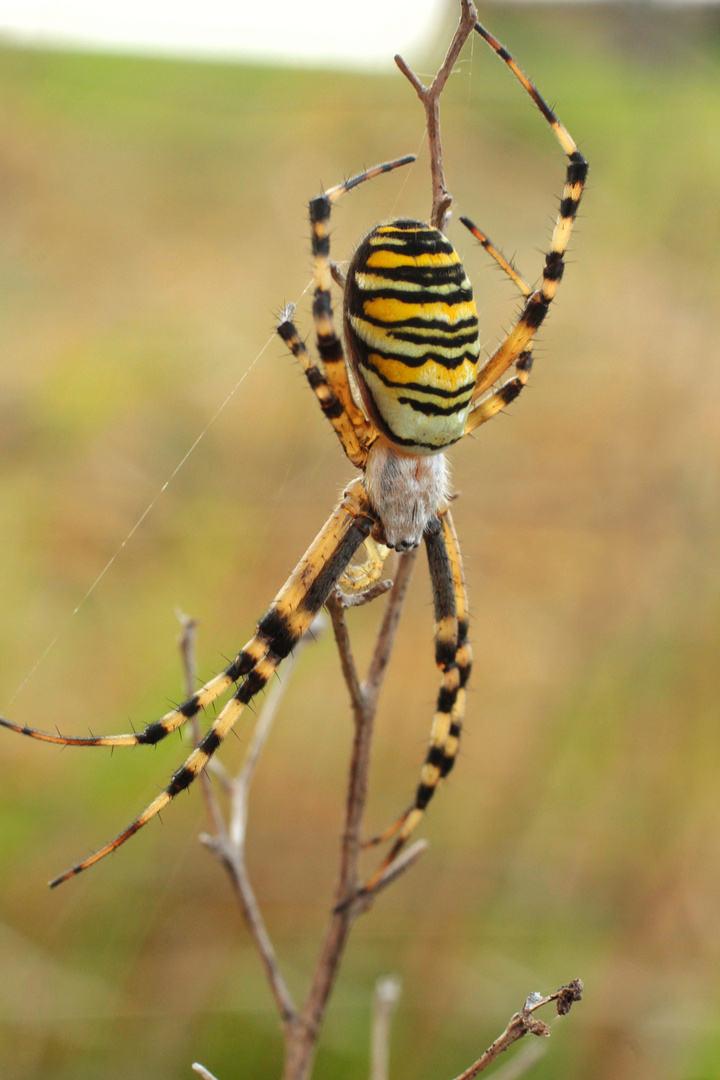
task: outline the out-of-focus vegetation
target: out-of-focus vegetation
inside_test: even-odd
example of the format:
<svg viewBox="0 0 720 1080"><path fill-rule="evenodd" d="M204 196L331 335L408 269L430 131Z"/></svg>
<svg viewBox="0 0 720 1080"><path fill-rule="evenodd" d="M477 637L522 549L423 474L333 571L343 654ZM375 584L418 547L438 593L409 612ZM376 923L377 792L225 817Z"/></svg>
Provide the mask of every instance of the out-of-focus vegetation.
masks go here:
<svg viewBox="0 0 720 1080"><path fill-rule="evenodd" d="M462 760L422 826L431 850L358 924L322 1041L317 1078L364 1074L372 984L379 973L401 972L405 988L393 1040L393 1080L450 1078L475 1058L529 993L582 975L587 999L558 1029L534 1077L695 1080L720 1073L720 663L720 367L716 328L720 181L720 20L713 9L678 13L642 7L512 7L481 12L553 103L591 162L590 182L557 306L543 331L531 384L515 407L452 452L459 500L455 514L467 562L476 660ZM400 75L377 77L3 49L0 55L0 454L0 711L23 723L74 732L123 730L154 718L182 694L174 606L202 618L199 667L205 677L235 653L329 511L349 469L292 359L271 338L274 314L309 283L306 198L366 165L418 149L424 124L416 98ZM224 876L195 840L205 823L196 790L104 864L50 894L44 881L117 832L153 797L185 755L176 738L150 752L59 751L0 731L0 1072L11 1080L180 1078L200 1059L220 1077L277 1075L281 1050L275 1013ZM292 988L303 989L329 904L350 736L349 708L329 638L304 656L253 791L249 858L258 894ZM457 213L469 213L532 279L538 273L565 167L562 152L509 73L478 41L444 96L444 159ZM383 699L376 741L369 827L382 828L405 804L418 776L436 692L428 582L420 564ZM347 197L334 214L333 253L340 259L378 218L428 214L429 184L422 152L412 172L381 178ZM457 225L451 228L478 295L485 343L491 349L518 306L511 286ZM68 617L241 376L245 380L79 612ZM359 657L367 656L382 601L350 616ZM58 640L10 704L9 700L55 636ZM243 750L233 738L221 753L232 766ZM298 319L311 330L307 294Z"/></svg>

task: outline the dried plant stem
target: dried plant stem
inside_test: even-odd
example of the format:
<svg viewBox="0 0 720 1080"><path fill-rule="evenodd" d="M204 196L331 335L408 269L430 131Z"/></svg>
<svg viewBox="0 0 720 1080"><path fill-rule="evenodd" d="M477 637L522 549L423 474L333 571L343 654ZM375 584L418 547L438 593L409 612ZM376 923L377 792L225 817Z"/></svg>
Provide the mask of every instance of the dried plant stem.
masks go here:
<svg viewBox="0 0 720 1080"><path fill-rule="evenodd" d="M228 873L247 926L259 954L283 1022L290 1023L297 1015L297 1009L282 974L248 874L245 859L245 840L247 827L249 790L259 758L264 747L293 667L307 639L303 639L296 649L294 655L286 660L283 681L275 681L267 693L264 706L260 714L240 773L235 779L227 777L224 782L230 794L231 802L229 820L227 826L218 799L208 779L206 803L214 829L214 835L201 834L200 840L220 861ZM180 645L185 664L192 662L193 648L188 646L186 634L194 633L195 621L183 616L184 631ZM313 624L313 635L322 631L317 622Z"/></svg>
<svg viewBox="0 0 720 1080"><path fill-rule="evenodd" d="M548 1048L547 1040L537 1039L527 1043L502 1065L493 1072L493 1080L517 1080L532 1068L545 1054Z"/></svg>
<svg viewBox="0 0 720 1080"><path fill-rule="evenodd" d="M181 626L181 632L178 642L182 660L184 676L185 698L193 696L197 686L196 675L196 642L197 628L199 620L187 615L178 609L176 615ZM201 790L208 814L217 833L224 828L222 811L207 770L203 770L200 776ZM202 737L199 717L197 714L191 718L191 729L194 746L198 745Z"/></svg>
<svg viewBox="0 0 720 1080"><path fill-rule="evenodd" d="M460 21L445 58L430 87L426 88L400 54L395 56L395 62L414 88L425 109L431 168L433 203L430 223L444 233L447 224L452 197L446 187L442 159L442 150L440 126L440 96L465 43L471 34L478 19L477 10L471 0L461 0L461 14Z"/></svg>
<svg viewBox="0 0 720 1080"><path fill-rule="evenodd" d="M371 1041L371 1061L370 1080L389 1080L390 1032L391 1021L399 1000L402 984L397 976L388 976L378 980L375 987Z"/></svg>
<svg viewBox="0 0 720 1080"><path fill-rule="evenodd" d="M199 838L226 868L252 939L259 954L283 1023L286 1046L285 1080L300 1080L309 1074L322 1021L353 921L372 904L372 897L362 896L353 901L359 885L358 863L361 844L361 827L366 798L373 722L417 551L401 556L365 682L359 683L344 615L345 606L356 606L338 592L328 602L342 668L351 700L354 722L354 737L341 846L340 869L330 921L321 946L306 1002L299 1011L282 975L245 864L245 844L250 786L291 671L307 639L303 640L283 667L284 678L271 686L257 721L242 769L237 777L222 776L231 801L229 820L227 824L209 777L203 777L205 800L215 833ZM183 631L179 642L188 686L194 687L194 652L196 620L180 614ZM412 865L427 846L420 841L390 868L382 885L387 885ZM373 587L373 599L388 590L389 582ZM319 627L313 623L313 634L318 634Z"/></svg>
<svg viewBox="0 0 720 1080"><path fill-rule="evenodd" d="M515 1042L529 1033L544 1037L550 1036L550 1029L546 1023L535 1018L534 1014L537 1010L553 1001L557 1003L557 1015L566 1015L574 1002L581 1000L583 987L581 980L576 979L549 996L544 997L536 993L529 996L521 1010L513 1015L506 1028L477 1061L455 1079L458 1080L472 1080L487 1068L495 1059Z"/></svg>
<svg viewBox="0 0 720 1080"><path fill-rule="evenodd" d="M416 554L412 552L399 557L395 578L365 682L360 684L351 652L342 599L336 593L328 604L343 671L350 695L354 720L354 737L348 784L344 824L341 841L340 868L335 891L335 902L319 953L307 998L296 1020L288 1025L286 1031L286 1054L283 1080L304 1080L309 1074L321 1025L351 927L357 917L371 905L373 897L364 896L354 899L359 883L358 867L361 841L361 824L366 801L372 732L379 694L393 645Z"/></svg>
<svg viewBox="0 0 720 1080"><path fill-rule="evenodd" d="M209 1072L205 1067L198 1063L194 1063L192 1066L193 1071L199 1074L202 1080L216 1080L212 1073Z"/></svg>

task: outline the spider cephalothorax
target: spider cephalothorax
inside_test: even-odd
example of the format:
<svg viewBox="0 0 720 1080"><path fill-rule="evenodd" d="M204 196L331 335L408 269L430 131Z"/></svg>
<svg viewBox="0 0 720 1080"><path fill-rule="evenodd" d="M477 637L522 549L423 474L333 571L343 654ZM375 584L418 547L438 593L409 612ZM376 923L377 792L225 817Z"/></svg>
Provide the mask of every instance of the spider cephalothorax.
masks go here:
<svg viewBox="0 0 720 1080"><path fill-rule="evenodd" d="M347 360L335 327L331 302L332 268L329 250L329 225L332 203L358 184L415 160L411 155L364 172L310 201L315 286L313 312L320 366L312 360L294 325L292 305L284 311L277 331L300 363L349 460L361 470L257 626L257 631L229 666L180 705L138 733L84 737L57 735L0 720L2 725L40 740L69 745L120 746L157 743L238 683L233 695L167 787L118 837L53 881L53 886L87 868L119 846L158 813L201 772L249 703L303 636L337 584L348 581L348 566L361 545L370 539L403 552L425 543L434 598L436 662L442 676L428 751L412 806L378 839L397 838L364 892L373 890L417 825L439 782L453 767L459 744L471 658L467 640L468 612L460 551L449 508L445 449L503 409L523 389L532 367L531 344L561 281L565 253L588 169L573 140L506 50L478 23L475 28L514 73L553 130L569 161L565 185L539 287L534 290L476 226L464 217L460 219L516 285L526 300L516 323L491 356L479 368L478 324L472 289L456 251L441 232L421 222L400 218L374 228L355 251L345 280L343 309ZM515 373L498 387L497 383L511 367ZM383 558L376 542L370 561ZM354 398L351 376L361 400Z"/></svg>

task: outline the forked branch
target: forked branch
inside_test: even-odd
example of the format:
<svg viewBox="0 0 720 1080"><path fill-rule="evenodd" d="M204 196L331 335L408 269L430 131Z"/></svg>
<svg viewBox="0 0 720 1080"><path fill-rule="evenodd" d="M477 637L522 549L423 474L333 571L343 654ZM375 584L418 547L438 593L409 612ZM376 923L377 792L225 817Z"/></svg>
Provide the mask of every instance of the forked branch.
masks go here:
<svg viewBox="0 0 720 1080"><path fill-rule="evenodd" d="M320 1028L352 925L357 917L371 905L373 897L358 896L362 820L366 802L372 732L379 694L392 650L416 553L412 552L399 557L394 580L366 680L360 684L350 646L342 601L336 594L328 604L343 672L350 696L354 722L354 735L341 844L340 865L334 904L319 953L307 998L298 1018L287 1028L286 1057L283 1080L302 1080L309 1075ZM389 884L421 854L425 844L410 850L401 866L395 866L382 885Z"/></svg>
<svg viewBox="0 0 720 1080"><path fill-rule="evenodd" d="M459 23L443 63L429 88L425 87L399 53L394 58L398 67L410 82L421 101L425 110L431 169L433 202L430 223L441 232L445 232L452 198L446 186L443 167L440 122L440 97L465 43L471 34L478 19L478 13L472 0L461 0L461 15Z"/></svg>
<svg viewBox="0 0 720 1080"><path fill-rule="evenodd" d="M208 777L203 772L203 791L209 816L214 828L213 835L202 834L199 839L217 857L228 873L250 935L259 954L283 1023L291 1022L297 1016L297 1009L282 974L252 886L245 862L245 844L250 784L288 682L288 677L302 650L307 639L303 639L285 665L283 681L274 681L268 692L247 751L243 766L237 777L231 777L220 765L222 785L230 798L230 810L227 824L218 798ZM194 640L196 621L179 614L183 630L179 642L187 683L194 686ZM322 631L321 621L317 619L311 631L316 635ZM199 733L194 733L197 743ZM212 772L217 773L217 765Z"/></svg>

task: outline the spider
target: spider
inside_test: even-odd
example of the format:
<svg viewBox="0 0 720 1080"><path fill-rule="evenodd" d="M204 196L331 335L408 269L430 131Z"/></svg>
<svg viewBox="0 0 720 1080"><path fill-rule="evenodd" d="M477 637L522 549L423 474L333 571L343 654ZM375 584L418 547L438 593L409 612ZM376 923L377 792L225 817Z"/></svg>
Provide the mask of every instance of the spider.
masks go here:
<svg viewBox="0 0 720 1080"><path fill-rule="evenodd" d="M368 169L310 201L314 289L313 315L320 365L313 361L294 324L294 306L285 307L277 331L301 366L348 459L362 473L348 485L340 501L260 621L252 638L225 669L175 708L137 733L83 737L54 734L0 720L1 725L36 739L65 745L110 747L157 743L236 685L234 693L167 786L137 818L112 841L52 881L51 888L80 873L123 844L193 782L237 722L247 704L263 689L339 583L360 589L376 576L389 549L405 552L425 543L434 598L435 660L442 676L426 759L412 805L376 841L395 839L379 868L360 891L372 893L417 826L440 781L451 771L458 751L472 654L468 642L468 605L459 546L450 511L445 449L493 417L517 397L528 380L532 363L531 345L562 279L566 250L589 167L572 138L506 49L477 22L475 29L512 71L550 125L569 160L564 189L538 289L533 289L479 228L466 218L459 218L518 288L525 301L515 325L481 368L477 313L470 282L452 245L440 231L422 222L400 218L373 228L355 251L344 280L343 319L347 357L335 328L331 299L333 268L330 258L329 225L332 204L357 185L416 160L411 155ZM348 565L364 543L369 551L365 563ZM497 387L498 380L513 366L515 374ZM362 402L355 401L350 375Z"/></svg>

